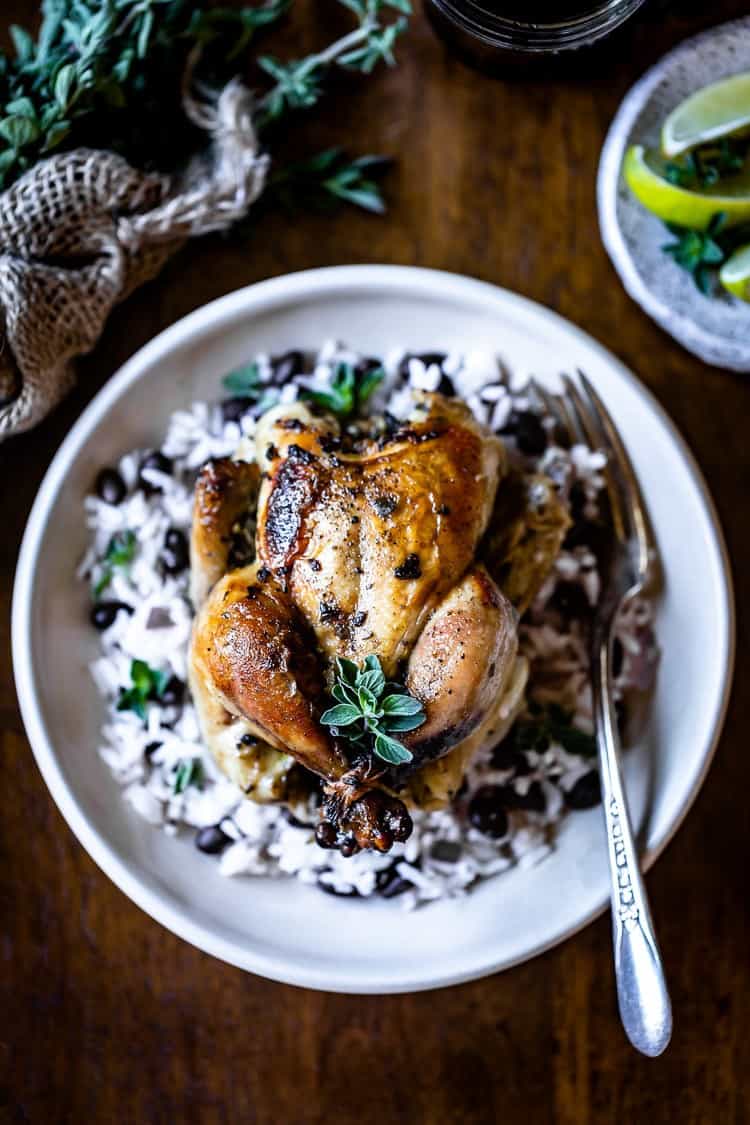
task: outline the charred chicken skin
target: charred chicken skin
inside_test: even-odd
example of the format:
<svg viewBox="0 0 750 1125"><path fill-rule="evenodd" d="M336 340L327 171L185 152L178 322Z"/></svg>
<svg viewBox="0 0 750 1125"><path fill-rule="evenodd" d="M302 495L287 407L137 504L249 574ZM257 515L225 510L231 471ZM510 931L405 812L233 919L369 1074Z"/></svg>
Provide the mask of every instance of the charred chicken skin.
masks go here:
<svg viewBox="0 0 750 1125"><path fill-rule="evenodd" d="M227 544L242 507L258 487L257 466L225 461L205 467L197 485L192 544L193 589L198 611L191 646L191 682L205 738L221 764L227 743L246 733L324 778L323 820L318 830L319 843L349 851L369 847L384 851L411 832L411 820L399 792L406 780L476 745L476 737L492 719L515 671L518 614L477 556L490 521L498 485L507 471L502 442L477 422L463 403L432 394L420 396L411 419L388 437L361 443L352 451L343 453L335 419L316 416L302 403L268 412L259 426L255 444L263 471L257 503L256 561L231 571ZM376 759L350 760L343 746L320 721L337 656L362 664L369 654L377 655L387 677L403 676L407 690L423 704L426 722L401 738L414 757L407 769L385 772Z"/></svg>

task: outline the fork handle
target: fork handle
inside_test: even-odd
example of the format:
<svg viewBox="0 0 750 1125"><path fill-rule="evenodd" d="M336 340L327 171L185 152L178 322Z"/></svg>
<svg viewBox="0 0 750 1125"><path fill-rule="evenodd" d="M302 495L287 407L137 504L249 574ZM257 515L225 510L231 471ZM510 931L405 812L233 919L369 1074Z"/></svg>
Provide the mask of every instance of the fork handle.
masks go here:
<svg viewBox="0 0 750 1125"><path fill-rule="evenodd" d="M612 631L610 627L595 639L592 675L592 689L611 882L614 963L619 1007L622 1023L630 1042L646 1056L658 1056L666 1049L672 1033L672 1011L660 953L654 932L646 890L641 873L626 800L620 763L620 743L612 698Z"/></svg>

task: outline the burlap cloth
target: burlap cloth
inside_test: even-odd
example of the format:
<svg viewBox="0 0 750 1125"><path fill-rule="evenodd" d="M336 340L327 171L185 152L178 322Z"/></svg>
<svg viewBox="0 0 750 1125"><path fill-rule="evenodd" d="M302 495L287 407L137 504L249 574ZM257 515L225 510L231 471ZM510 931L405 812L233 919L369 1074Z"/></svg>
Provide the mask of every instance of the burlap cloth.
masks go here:
<svg viewBox="0 0 750 1125"><path fill-rule="evenodd" d="M225 229L243 217L264 188L269 158L260 154L253 124L251 93L238 81L232 81L211 103L199 103L186 94L185 109L192 120L210 135L211 145L180 174L172 177L139 172L117 155L82 148L39 162L0 197L0 440L35 426L59 401L74 383L73 359L94 347L112 307L140 284L156 275L169 257L191 236Z"/></svg>

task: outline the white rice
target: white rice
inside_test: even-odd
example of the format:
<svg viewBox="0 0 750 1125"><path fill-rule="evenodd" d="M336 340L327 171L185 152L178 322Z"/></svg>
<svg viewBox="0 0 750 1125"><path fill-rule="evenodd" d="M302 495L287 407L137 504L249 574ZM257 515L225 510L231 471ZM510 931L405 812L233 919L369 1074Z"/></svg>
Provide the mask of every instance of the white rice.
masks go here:
<svg viewBox="0 0 750 1125"><path fill-rule="evenodd" d="M135 554L129 566L115 567L103 598L125 603L133 612L118 612L113 624L100 634L101 652L90 671L107 707L99 751L132 807L144 820L168 833L195 837L196 830L218 825L228 839L217 862L225 876L294 877L336 893L369 896L383 889L405 907L463 893L478 881L514 866L527 867L542 862L554 846L556 829L566 813L565 794L596 766L593 759L570 753L554 740L542 750L526 750L524 771L493 766L489 752L471 765L463 792L448 811L413 813L414 832L387 855L363 851L349 858L319 848L314 839L315 809L310 807L310 825L299 825L281 807L255 804L221 774L201 740L196 715L186 689L182 704L147 703L145 723L133 712L116 710L121 690L130 686L131 661L141 660L184 683L192 612L188 597L188 570L165 576L159 562L168 529L189 533L195 472L207 459L232 455L243 437L251 444L256 421L249 412L238 421L224 421L220 404L197 403L173 414L160 452L173 461L171 474L144 468L143 479L160 490L148 495L138 486L139 467L147 450L132 451L116 466L129 491L120 504L110 504L91 494L84 502L90 544L78 573L93 585L102 575L102 562L113 534L128 531L135 535ZM527 698L538 704L560 703L574 714L573 723L585 732L592 730L588 662L583 623L573 620L566 629L550 602L560 581L579 586L592 606L600 589L595 557L585 545L562 551L520 630L520 648L532 665ZM370 406L403 418L412 406L411 389L436 390L445 373L480 420L498 431L505 426L512 412L530 407L523 388L516 390L491 354L448 355L441 364L408 357L399 350L384 357L386 376ZM656 658L650 604L638 600L617 624L623 664L616 682L616 698L649 688ZM538 461L513 454L526 467L553 470L566 495L577 481L585 496L584 518L596 518L604 457L581 446L562 450L551 443ZM508 833L498 840L473 828L467 816L473 794L486 785L509 787L522 799L542 789L544 812L520 808L508 812ZM294 401L301 385L325 388L338 361L357 362L362 356L328 341L307 369L279 391L281 401ZM194 782L176 794L177 773L192 761ZM272 380L271 358L265 355L255 357L263 383Z"/></svg>

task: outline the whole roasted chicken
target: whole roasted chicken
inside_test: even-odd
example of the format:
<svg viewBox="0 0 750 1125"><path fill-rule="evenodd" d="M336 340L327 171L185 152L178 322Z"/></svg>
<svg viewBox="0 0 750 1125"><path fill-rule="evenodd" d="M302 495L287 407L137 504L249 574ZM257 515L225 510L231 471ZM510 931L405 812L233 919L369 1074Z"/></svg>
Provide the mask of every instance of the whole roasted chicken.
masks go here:
<svg viewBox="0 0 750 1125"><path fill-rule="evenodd" d="M304 403L275 408L262 418L256 438L257 461L226 460L207 464L197 482L191 553L193 599L198 610L191 646L191 685L204 735L219 765L257 799L275 799L287 789L295 762L324 780L319 843L350 853L366 846L383 851L412 831L407 804L433 807L451 799L475 748L508 729L523 693L523 665L517 658L517 612L478 555L493 514L498 486L508 474L503 442L476 421L464 403L435 394L416 395L413 416L393 433L361 441L345 452L335 418L315 415ZM376 654L388 679L399 678L424 708L425 722L399 737L413 756L407 767L390 768L369 754L354 755L319 719L328 705L337 656L360 664ZM243 566L236 545L248 513L256 513L253 562Z"/></svg>

